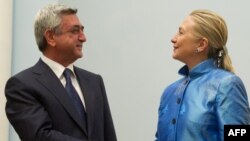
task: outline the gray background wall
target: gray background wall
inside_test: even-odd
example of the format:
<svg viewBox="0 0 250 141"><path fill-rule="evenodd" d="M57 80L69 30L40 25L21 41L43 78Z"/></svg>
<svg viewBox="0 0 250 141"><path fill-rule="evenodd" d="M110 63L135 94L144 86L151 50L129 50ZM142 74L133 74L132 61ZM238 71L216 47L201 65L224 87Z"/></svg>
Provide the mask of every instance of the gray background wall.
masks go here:
<svg viewBox="0 0 250 141"><path fill-rule="evenodd" d="M249 15L250 11L249 7L250 1L220 0L221 1L202 0L191 0L187 1L177 0L107 0L103 1L97 0L29 0L22 1L18 0L14 0L13 22L13 42L12 75L36 63L41 54L36 47L33 31L33 23L35 15L38 9L50 2L62 2L78 8L79 12L78 15L85 27L85 32L87 37L87 41L84 45L84 57L76 62L78 66L102 75L104 79L116 129L119 141L153 141L157 123L157 113L160 97L164 88L171 83L180 77L177 73L178 69L184 64L172 59L172 45L170 41L171 37L176 33L179 26L182 21L192 10L203 8L215 11L224 17L228 25L229 33L229 37L227 46L237 73L242 78L249 94L250 88L250 79L249 75L250 69L248 61L250 60L249 47L250 20ZM11 128L10 137L10 141L20 141L15 133Z"/></svg>

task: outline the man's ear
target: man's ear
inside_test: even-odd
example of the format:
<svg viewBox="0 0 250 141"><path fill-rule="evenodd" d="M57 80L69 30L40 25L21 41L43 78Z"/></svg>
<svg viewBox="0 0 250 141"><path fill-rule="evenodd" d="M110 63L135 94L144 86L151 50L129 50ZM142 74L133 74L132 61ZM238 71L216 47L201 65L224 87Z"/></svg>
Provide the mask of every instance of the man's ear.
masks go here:
<svg viewBox="0 0 250 141"><path fill-rule="evenodd" d="M202 52L206 50L207 50L208 46L208 39L204 37L201 39L200 39L199 43L199 47L198 47L200 52Z"/></svg>
<svg viewBox="0 0 250 141"><path fill-rule="evenodd" d="M46 40L48 45L53 47L54 45L55 47L56 43L54 37L54 32L50 30L46 30L44 33L45 40Z"/></svg>

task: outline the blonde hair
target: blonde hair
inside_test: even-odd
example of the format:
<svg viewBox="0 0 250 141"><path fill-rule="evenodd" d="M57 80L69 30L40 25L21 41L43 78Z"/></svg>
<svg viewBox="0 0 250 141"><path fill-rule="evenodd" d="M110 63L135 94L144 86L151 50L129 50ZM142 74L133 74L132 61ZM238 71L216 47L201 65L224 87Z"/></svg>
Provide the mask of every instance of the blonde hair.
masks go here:
<svg viewBox="0 0 250 141"><path fill-rule="evenodd" d="M208 58L213 58L217 60L216 62L217 62L218 67L228 71L234 73L234 69L226 47L227 40L228 36L228 33L227 26L223 18L216 13L212 11L206 10L195 10L190 13L190 15L196 24L195 28L195 34L196 38L200 38L204 37L208 39L208 45L209 49L208 54Z"/></svg>

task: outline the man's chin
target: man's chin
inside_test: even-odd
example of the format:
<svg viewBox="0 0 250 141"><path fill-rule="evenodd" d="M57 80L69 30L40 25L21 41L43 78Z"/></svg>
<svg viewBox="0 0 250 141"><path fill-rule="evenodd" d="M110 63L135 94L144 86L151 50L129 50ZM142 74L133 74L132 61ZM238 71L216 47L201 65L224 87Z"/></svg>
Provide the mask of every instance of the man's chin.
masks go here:
<svg viewBox="0 0 250 141"><path fill-rule="evenodd" d="M173 59L177 59L177 57L174 53L172 56Z"/></svg>
<svg viewBox="0 0 250 141"><path fill-rule="evenodd" d="M82 52L78 52L77 57L78 58L82 58L83 57L83 53Z"/></svg>
<svg viewBox="0 0 250 141"><path fill-rule="evenodd" d="M83 57L83 55L80 55L76 58L78 59Z"/></svg>

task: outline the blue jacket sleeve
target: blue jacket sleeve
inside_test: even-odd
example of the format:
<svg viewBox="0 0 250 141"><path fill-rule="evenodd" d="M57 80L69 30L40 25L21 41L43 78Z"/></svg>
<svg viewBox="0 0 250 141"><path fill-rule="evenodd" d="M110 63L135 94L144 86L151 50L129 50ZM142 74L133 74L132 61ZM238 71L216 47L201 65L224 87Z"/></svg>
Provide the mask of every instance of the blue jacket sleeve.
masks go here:
<svg viewBox="0 0 250 141"><path fill-rule="evenodd" d="M218 120L220 136L221 140L223 140L224 136L224 125L246 125L250 124L250 112L247 94L243 83L241 79L237 76L234 75L222 80L221 81L221 82L217 92L216 103L216 109Z"/></svg>

